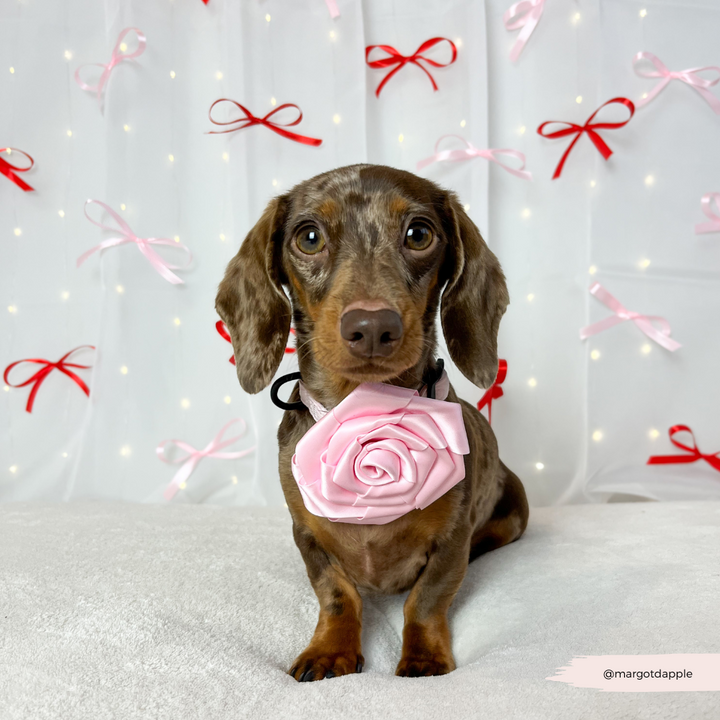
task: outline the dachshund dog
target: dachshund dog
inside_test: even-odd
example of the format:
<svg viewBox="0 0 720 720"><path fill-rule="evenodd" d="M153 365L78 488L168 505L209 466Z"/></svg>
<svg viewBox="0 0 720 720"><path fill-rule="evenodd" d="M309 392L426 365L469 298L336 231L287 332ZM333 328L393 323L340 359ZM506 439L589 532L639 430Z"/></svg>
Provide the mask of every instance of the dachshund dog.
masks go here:
<svg viewBox="0 0 720 720"><path fill-rule="evenodd" d="M359 164L320 174L272 200L229 264L217 294L216 308L231 334L239 383L247 393L258 393L270 384L283 356L292 320L296 331L299 368L305 389L326 408L334 408L361 383L384 383L418 390L436 366L436 318L439 305L442 328L451 358L463 374L481 389L491 386L497 373L497 332L509 299L502 268L453 193L407 172L383 166ZM305 408L286 410L278 432L280 480L293 523L293 534L320 605L319 620L309 645L294 661L288 674L305 682L362 671L364 660L361 650L362 592L409 593L405 603L402 654L395 675L413 677L445 674L455 669L447 612L463 580L470 560L519 538L526 528L529 510L523 484L499 459L496 439L487 421L472 405L458 398L451 386L447 401L460 404L471 453L465 456L465 478L425 509L415 509L384 525L335 522L308 512L290 467L296 445L315 422ZM300 400L297 383L289 399Z"/></svg>

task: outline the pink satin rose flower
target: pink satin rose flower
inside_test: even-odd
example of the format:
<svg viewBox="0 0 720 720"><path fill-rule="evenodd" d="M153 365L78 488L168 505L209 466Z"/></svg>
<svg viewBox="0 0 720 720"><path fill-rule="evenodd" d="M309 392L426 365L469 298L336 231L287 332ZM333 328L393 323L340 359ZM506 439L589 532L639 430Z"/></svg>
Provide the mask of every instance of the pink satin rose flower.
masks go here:
<svg viewBox="0 0 720 720"><path fill-rule="evenodd" d="M470 452L460 404L421 397L416 390L381 384L362 384L311 428L298 443L292 462L292 470L308 512L334 521L359 524L386 524L415 509L423 509L443 495L465 477L464 455Z"/></svg>

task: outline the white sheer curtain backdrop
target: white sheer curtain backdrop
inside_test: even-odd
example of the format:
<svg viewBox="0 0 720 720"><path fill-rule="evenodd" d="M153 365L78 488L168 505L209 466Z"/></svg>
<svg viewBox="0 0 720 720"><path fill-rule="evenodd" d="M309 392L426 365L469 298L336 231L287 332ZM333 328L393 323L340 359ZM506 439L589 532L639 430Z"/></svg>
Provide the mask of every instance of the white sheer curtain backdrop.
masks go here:
<svg viewBox="0 0 720 720"><path fill-rule="evenodd" d="M675 80L623 128L601 133L615 154L606 163L585 134L578 140L558 180L550 177L571 139L545 140L535 130L546 119L583 124L598 107L615 96L636 100L656 84L633 73L632 58L640 50L655 53L671 70L720 64L720 6L713 0L684 3L614 0L550 0L517 63L508 57L519 31L507 32L501 18L509 6L496 0L338 0L340 18L332 19L324 0L27 0L5 0L0 7L0 143L32 154L37 165L21 177L36 189L27 193L0 175L0 370L28 357L55 361L79 345L96 346L70 360L94 369L76 371L90 386L90 398L68 377L55 370L41 384L31 414L25 411L30 386L0 391L0 500L103 498L137 502L168 502L162 495L180 466L162 463L155 452L162 440L177 439L201 450L234 418L244 418L248 432L225 451L256 450L240 460L202 459L172 503L281 504L275 432L281 415L265 391L254 397L242 393L229 360L230 347L215 331L214 296L225 266L272 196L317 173L355 162L382 163L413 171L443 134L460 134L479 148L513 148L526 154L530 183L483 159L431 165L418 173L457 191L504 267L512 299L500 332L500 355L509 362L503 397L493 403L493 423L504 461L521 476L533 505L604 500L616 492L662 499L720 497L720 474L706 462L648 467L648 456L681 453L669 443L668 428L681 423L691 426L702 453L720 452L718 361L720 344L720 234L695 235L703 194L720 190L720 118L695 90ZM191 249L195 260L176 286L163 279L133 244L110 248L75 267L78 256L113 235L88 222L82 209L89 198L107 203L141 237L172 238ZM262 126L216 136L207 110L223 96L238 101L259 118L284 103L296 103L304 116L293 132L324 140L319 149L291 141ZM579 329L612 313L587 292L596 280L630 310L666 318L682 348L670 354L628 322L581 342ZM367 68L364 47L383 43L408 56L430 37L448 37L459 49L455 64L431 70L439 91L416 65L407 64L374 96L388 70ZM144 54L114 67L104 92L104 114L93 94L78 87L72 76L83 63L108 63L119 34L126 27L138 27L148 40ZM483 394L450 366L451 379L462 396L476 403ZM23 364L8 379L17 385L41 367ZM450 58L444 43L425 53L442 63ZM159 249L171 263L184 259L176 248ZM294 355L287 354L279 373L295 370ZM96 81L101 69L83 68L85 82ZM615 108L598 120L625 119ZM290 109L273 120L294 120ZM111 224L95 207L92 218Z"/></svg>

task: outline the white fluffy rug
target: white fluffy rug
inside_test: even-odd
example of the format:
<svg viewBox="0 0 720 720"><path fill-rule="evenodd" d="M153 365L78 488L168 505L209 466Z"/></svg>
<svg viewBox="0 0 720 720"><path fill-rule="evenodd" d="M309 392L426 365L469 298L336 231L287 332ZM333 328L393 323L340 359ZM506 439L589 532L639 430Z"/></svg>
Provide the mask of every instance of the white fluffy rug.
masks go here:
<svg viewBox="0 0 720 720"><path fill-rule="evenodd" d="M193 506L153 506L88 502L65 505L15 504L0 506L0 711L2 720L58 718L118 719L283 718L523 719L583 718L712 719L720 718L720 692L607 693L545 680L575 655L720 652L720 503L641 503L535 509L524 539L474 561L450 614L458 670L444 677L399 679L392 674L400 656L403 596L366 600L364 619L364 673L300 685L284 673L312 635L318 607L292 536L287 510Z"/></svg>

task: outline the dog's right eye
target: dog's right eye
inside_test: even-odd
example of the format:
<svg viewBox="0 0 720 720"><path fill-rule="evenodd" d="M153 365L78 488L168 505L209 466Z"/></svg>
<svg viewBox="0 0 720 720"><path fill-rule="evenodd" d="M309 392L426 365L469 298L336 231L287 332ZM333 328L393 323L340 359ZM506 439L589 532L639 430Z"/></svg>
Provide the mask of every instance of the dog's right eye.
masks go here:
<svg viewBox="0 0 720 720"><path fill-rule="evenodd" d="M296 244L298 248L302 253L311 255L319 252L325 247L325 241L322 235L318 229L314 227L307 227L300 231L296 239Z"/></svg>

